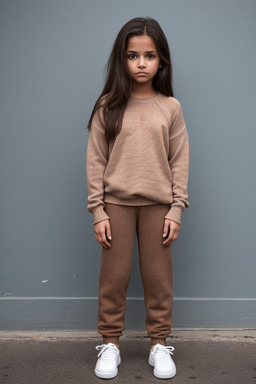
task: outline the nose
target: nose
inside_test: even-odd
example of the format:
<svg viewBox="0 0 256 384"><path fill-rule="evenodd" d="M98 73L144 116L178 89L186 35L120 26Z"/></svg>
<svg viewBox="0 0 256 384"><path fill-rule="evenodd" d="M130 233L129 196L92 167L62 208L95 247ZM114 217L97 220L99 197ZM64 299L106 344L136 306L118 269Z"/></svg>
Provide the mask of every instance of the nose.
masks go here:
<svg viewBox="0 0 256 384"><path fill-rule="evenodd" d="M143 56L139 58L138 65L139 68L145 68L146 66L145 60Z"/></svg>

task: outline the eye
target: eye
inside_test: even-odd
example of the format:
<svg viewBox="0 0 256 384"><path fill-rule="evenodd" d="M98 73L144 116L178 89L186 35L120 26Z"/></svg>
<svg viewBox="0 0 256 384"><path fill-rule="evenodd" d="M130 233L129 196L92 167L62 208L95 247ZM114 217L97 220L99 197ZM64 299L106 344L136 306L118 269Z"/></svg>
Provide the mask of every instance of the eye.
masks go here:
<svg viewBox="0 0 256 384"><path fill-rule="evenodd" d="M132 60L136 59L136 55L134 54L129 54L128 57L131 61Z"/></svg>
<svg viewBox="0 0 256 384"><path fill-rule="evenodd" d="M148 54L147 57L150 61L151 60L155 57L153 54Z"/></svg>

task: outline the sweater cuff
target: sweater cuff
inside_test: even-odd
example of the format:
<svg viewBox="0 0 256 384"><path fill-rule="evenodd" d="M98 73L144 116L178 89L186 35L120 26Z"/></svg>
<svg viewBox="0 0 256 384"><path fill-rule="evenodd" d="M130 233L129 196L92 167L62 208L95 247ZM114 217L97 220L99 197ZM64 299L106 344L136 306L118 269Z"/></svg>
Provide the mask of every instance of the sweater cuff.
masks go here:
<svg viewBox="0 0 256 384"><path fill-rule="evenodd" d="M165 217L166 219L177 222L179 224L181 224L181 222L182 208L178 206L172 206Z"/></svg>
<svg viewBox="0 0 256 384"><path fill-rule="evenodd" d="M101 205L97 207L93 210L93 224L95 224L101 221L109 219L109 217L104 210L102 205Z"/></svg>

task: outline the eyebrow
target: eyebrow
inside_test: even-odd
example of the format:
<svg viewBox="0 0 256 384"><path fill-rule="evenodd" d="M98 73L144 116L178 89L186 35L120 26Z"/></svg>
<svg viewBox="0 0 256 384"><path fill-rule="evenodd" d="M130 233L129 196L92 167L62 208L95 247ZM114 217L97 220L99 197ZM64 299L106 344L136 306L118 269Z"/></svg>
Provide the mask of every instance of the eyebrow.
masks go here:
<svg viewBox="0 0 256 384"><path fill-rule="evenodd" d="M156 51L154 50L149 50L151 51L148 51L144 52L149 54L150 53L156 53ZM130 53L135 53L135 54L139 52L131 50L130 50L127 51Z"/></svg>

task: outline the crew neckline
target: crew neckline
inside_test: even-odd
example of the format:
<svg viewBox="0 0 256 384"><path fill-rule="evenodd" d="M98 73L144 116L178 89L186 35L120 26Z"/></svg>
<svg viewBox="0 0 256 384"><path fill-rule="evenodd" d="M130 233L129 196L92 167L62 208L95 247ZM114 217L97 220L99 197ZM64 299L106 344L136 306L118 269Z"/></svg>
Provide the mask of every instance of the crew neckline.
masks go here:
<svg viewBox="0 0 256 384"><path fill-rule="evenodd" d="M159 97L160 95L160 94L158 91L156 95L144 98L140 98L132 96L130 96L130 100L137 102L142 103L146 102L151 101Z"/></svg>

